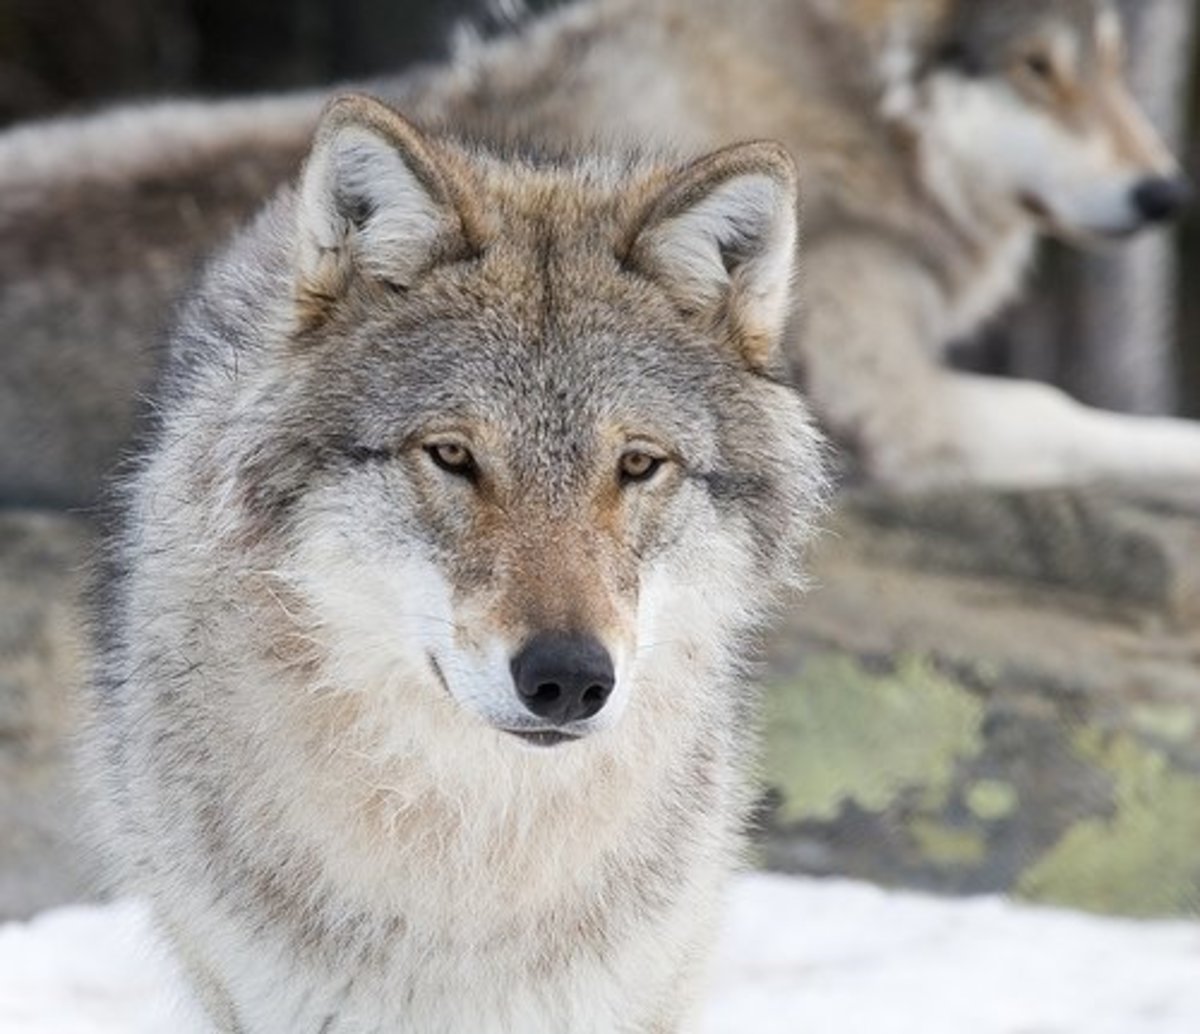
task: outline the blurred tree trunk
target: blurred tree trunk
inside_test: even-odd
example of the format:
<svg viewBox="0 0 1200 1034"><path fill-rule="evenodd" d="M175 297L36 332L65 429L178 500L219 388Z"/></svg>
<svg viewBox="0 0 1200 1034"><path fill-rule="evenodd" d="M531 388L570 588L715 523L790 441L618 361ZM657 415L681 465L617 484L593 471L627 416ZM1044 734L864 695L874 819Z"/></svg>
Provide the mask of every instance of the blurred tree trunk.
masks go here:
<svg viewBox="0 0 1200 1034"><path fill-rule="evenodd" d="M1107 408L1140 413L1172 412L1178 406L1178 250L1173 233L1151 233L1111 252L1082 255L1051 247L1037 294L1014 322L1012 372L1055 380L1084 401ZM1183 138L1187 112L1187 87L1196 19L1195 0L1121 0L1128 28L1133 86L1136 93L1172 146L1178 148Z"/></svg>
<svg viewBox="0 0 1200 1034"><path fill-rule="evenodd" d="M331 18L333 70L337 78L394 72L413 61L437 58L444 55L451 30L459 19L477 14L482 3L478 0L325 0Z"/></svg>
<svg viewBox="0 0 1200 1034"><path fill-rule="evenodd" d="M1171 411L1178 405L1177 308L1178 258L1175 234L1158 233L1137 240L1118 253L1084 257L1079 264L1078 336L1070 341L1071 351L1064 371L1066 386L1088 402L1111 408L1150 413ZM1182 143L1186 118L1187 82L1193 53L1191 39L1195 24L1195 0L1125 0L1134 90L1174 149Z"/></svg>
<svg viewBox="0 0 1200 1034"><path fill-rule="evenodd" d="M487 0L133 0L110 0L88 4L75 0L0 0L0 127L20 119L49 115L124 99L183 93L228 95L293 88L395 73L413 61L444 56L452 27L463 17L487 25Z"/></svg>
<svg viewBox="0 0 1200 1034"><path fill-rule="evenodd" d="M192 23L189 0L106 0L102 3L81 4L76 0L0 0L0 127L19 119L93 105L98 98L145 96L187 88L194 73L198 46Z"/></svg>
<svg viewBox="0 0 1200 1034"><path fill-rule="evenodd" d="M1200 211L1195 204L1181 227L1181 252L1180 331L1182 374L1182 412L1187 416L1200 419L1200 294L1190 286L1200 283ZM1188 140L1184 150L1186 167L1194 177L1200 177L1200 23L1193 33L1193 71L1190 94L1191 112Z"/></svg>

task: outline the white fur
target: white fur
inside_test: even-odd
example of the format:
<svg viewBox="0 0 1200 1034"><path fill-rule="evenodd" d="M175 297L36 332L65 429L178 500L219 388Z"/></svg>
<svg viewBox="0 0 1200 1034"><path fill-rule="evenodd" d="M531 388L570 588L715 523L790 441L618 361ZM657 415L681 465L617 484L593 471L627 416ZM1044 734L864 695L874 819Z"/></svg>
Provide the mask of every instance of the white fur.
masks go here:
<svg viewBox="0 0 1200 1034"><path fill-rule="evenodd" d="M430 195L394 144L365 126L353 125L341 128L316 148L307 165L301 190L300 218L302 261L314 269L324 254L351 249L351 258L365 274L403 286L428 263L430 253L446 224L446 213ZM361 207L367 216L359 226L352 225L345 208Z"/></svg>
<svg viewBox="0 0 1200 1034"><path fill-rule="evenodd" d="M653 230L652 247L658 262L683 288L685 294L707 306L715 306L726 292L733 291L745 332L777 339L782 333L789 309L791 280L795 257L796 227L793 198L786 186L768 175L741 175L717 186L706 198ZM730 274L723 255L732 248L746 257Z"/></svg>
<svg viewBox="0 0 1200 1034"><path fill-rule="evenodd" d="M946 380L945 402L952 419L972 429L970 438L962 443L977 481L1008 487L1047 486L1089 482L1108 478L1200 481L1200 424L1176 419L1129 416L1089 409L1048 385L961 375Z"/></svg>
<svg viewBox="0 0 1200 1034"><path fill-rule="evenodd" d="M1097 128L1089 132L1071 132L1050 114L1030 105L1005 84L941 73L929 86L928 109L920 121L927 134L928 150L941 165L939 194L964 216L979 197L998 198L1001 204L1018 205L1025 199L1044 210L1050 223L1066 234L1109 236L1130 233L1142 226L1142 216L1135 206L1134 190L1145 177L1172 171L1166 156L1149 167L1120 159L1110 136Z"/></svg>

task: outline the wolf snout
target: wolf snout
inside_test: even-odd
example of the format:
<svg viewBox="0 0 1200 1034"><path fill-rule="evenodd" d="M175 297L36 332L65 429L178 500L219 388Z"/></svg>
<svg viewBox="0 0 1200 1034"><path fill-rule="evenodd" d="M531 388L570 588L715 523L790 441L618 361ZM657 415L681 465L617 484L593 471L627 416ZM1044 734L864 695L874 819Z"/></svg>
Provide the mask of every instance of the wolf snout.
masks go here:
<svg viewBox="0 0 1200 1034"><path fill-rule="evenodd" d="M614 665L610 653L599 640L588 634L553 632L540 632L528 640L511 662L511 671L521 701L531 713L557 726L562 726L592 718L603 709L615 685Z"/></svg>
<svg viewBox="0 0 1200 1034"><path fill-rule="evenodd" d="M1134 189L1134 204L1139 215L1148 223L1159 223L1169 221L1178 215L1193 200L1194 190L1189 179L1183 176L1154 176L1141 181Z"/></svg>

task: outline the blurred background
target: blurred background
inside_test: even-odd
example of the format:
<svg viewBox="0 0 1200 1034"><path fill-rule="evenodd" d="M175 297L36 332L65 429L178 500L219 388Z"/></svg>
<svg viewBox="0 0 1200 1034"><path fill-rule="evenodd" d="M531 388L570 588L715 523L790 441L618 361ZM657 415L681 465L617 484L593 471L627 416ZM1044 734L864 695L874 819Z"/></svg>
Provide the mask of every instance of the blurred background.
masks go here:
<svg viewBox="0 0 1200 1034"><path fill-rule="evenodd" d="M253 91L279 90L395 72L411 62L445 56L454 27L466 19L485 29L505 21L506 3L467 0L109 0L99 5L73 0L0 0L0 126L27 118L93 109L108 102L171 95L225 96ZM1200 215L1194 213L1174 239L1146 239L1114 256L1084 257L1049 246L1038 279L1041 290L962 356L965 365L1057 382L1088 403L1133 412L1181 412L1200 417L1200 292L1185 286L1200 282ZM1196 5L1189 0L1121 0L1131 30L1134 86L1191 171L1200 170L1200 82L1197 78ZM523 6L538 10L552 0L528 0Z"/></svg>
<svg viewBox="0 0 1200 1034"><path fill-rule="evenodd" d="M763 651L764 679L769 689L768 751L756 857L768 868L811 877L842 877L947 895L993 894L1110 917L1175 920L1200 918L1200 485L1003 494L979 490L900 499L859 491L843 498L814 563L818 588ZM444 56L462 18L486 32L504 27L505 6L464 0L0 0L0 125L169 94L214 97L366 78ZM73 514L0 510L0 922L94 892L89 862L70 850L76 832L62 747L76 718L62 688L77 680L84 648L75 606L93 531ZM1029 295L978 340L961 344L956 360L975 369L1052 380L1091 404L1134 412L1200 414L1200 211L1178 228L1093 256L1046 245ZM1200 34L1193 0L1125 0L1136 90L1193 175L1200 173Z"/></svg>

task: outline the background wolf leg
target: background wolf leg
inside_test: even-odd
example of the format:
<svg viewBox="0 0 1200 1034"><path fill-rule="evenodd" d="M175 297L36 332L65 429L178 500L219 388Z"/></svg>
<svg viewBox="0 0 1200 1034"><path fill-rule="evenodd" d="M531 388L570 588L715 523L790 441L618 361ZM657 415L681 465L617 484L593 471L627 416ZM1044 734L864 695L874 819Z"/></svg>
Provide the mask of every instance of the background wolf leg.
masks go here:
<svg viewBox="0 0 1200 1034"><path fill-rule="evenodd" d="M1200 425L1180 419L1133 417L1091 409L1044 384L971 375L944 368L928 342L951 340L955 328L939 324L946 287L895 248L865 239L814 248L806 257L793 351L804 386L825 426L856 451L870 478L898 488L959 482L1023 486L1133 478L1200 478Z"/></svg>

